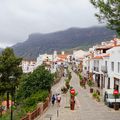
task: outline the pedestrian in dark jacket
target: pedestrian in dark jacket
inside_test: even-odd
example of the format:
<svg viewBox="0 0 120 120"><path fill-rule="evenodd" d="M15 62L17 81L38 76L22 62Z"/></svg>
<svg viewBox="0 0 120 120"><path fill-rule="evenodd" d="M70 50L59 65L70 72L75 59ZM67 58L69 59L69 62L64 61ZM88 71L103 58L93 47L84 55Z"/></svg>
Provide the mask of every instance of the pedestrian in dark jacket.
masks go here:
<svg viewBox="0 0 120 120"><path fill-rule="evenodd" d="M52 100L52 105L54 105L55 101L55 95L53 93Z"/></svg>

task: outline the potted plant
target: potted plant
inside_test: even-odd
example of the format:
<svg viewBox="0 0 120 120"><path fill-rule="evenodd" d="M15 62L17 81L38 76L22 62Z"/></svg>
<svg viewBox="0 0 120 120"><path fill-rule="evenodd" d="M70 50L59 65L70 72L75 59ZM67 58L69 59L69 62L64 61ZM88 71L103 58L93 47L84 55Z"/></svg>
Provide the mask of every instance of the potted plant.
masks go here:
<svg viewBox="0 0 120 120"><path fill-rule="evenodd" d="M113 92L113 94L115 98L115 103L114 102L113 106L115 110L119 110L119 104L116 100L117 100L118 97L119 99L120 94L118 93L119 94L114 94Z"/></svg>
<svg viewBox="0 0 120 120"><path fill-rule="evenodd" d="M97 93L96 99L99 103L100 101L100 97Z"/></svg>
<svg viewBox="0 0 120 120"><path fill-rule="evenodd" d="M68 90L64 85L61 89L62 93L65 94L66 94Z"/></svg>
<svg viewBox="0 0 120 120"><path fill-rule="evenodd" d="M70 109L73 110L74 110L75 104L75 97L78 93L77 94L74 88L71 88L70 91Z"/></svg>
<svg viewBox="0 0 120 120"><path fill-rule="evenodd" d="M88 80L88 82L87 83L90 88L90 93L93 93L93 88L91 88L95 85L94 84L93 80Z"/></svg>
<svg viewBox="0 0 120 120"><path fill-rule="evenodd" d="M100 95L100 91L98 90L96 90L97 94Z"/></svg>
<svg viewBox="0 0 120 120"><path fill-rule="evenodd" d="M68 90L70 86L69 84L70 80L68 79L65 80L65 84L67 88Z"/></svg>
<svg viewBox="0 0 120 120"><path fill-rule="evenodd" d="M80 81L83 79L81 74L79 74L79 77Z"/></svg>
<svg viewBox="0 0 120 120"><path fill-rule="evenodd" d="M92 95L95 100L97 96L97 93L94 91Z"/></svg>

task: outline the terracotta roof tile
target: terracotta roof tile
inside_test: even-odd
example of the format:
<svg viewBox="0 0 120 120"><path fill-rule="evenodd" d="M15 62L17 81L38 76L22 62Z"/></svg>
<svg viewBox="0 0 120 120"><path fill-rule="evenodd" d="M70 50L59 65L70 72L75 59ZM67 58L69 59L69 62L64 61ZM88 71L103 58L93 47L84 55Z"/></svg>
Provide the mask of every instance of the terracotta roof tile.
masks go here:
<svg viewBox="0 0 120 120"><path fill-rule="evenodd" d="M106 54L101 56L105 57L109 57L111 55L109 54Z"/></svg>
<svg viewBox="0 0 120 120"><path fill-rule="evenodd" d="M109 49L115 46L113 45L110 45L106 46L101 46L96 48L96 50Z"/></svg>
<svg viewBox="0 0 120 120"><path fill-rule="evenodd" d="M58 54L58 58L62 59L66 59L68 55L64 54L65 55L60 54L59 56Z"/></svg>
<svg viewBox="0 0 120 120"><path fill-rule="evenodd" d="M93 59L103 59L103 57L101 56L97 56L93 57Z"/></svg>

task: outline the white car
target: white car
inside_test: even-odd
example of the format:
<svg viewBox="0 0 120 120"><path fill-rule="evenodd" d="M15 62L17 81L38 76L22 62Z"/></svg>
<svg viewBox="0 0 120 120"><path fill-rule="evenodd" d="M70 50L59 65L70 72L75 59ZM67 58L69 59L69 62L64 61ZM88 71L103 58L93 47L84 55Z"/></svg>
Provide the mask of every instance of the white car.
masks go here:
<svg viewBox="0 0 120 120"><path fill-rule="evenodd" d="M115 101L115 98L113 94L114 90L112 89L108 89L106 90L105 91L104 96L104 100L105 104L109 107L113 107L113 103L114 105L116 101L117 105L118 103L120 107L120 96L117 97Z"/></svg>

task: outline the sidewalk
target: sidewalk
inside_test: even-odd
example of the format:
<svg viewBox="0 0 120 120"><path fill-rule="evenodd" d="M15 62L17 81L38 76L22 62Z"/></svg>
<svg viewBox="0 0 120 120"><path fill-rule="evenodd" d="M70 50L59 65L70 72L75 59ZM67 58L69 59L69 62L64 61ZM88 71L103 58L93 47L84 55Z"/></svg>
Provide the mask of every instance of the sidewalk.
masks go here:
<svg viewBox="0 0 120 120"><path fill-rule="evenodd" d="M36 120L50 120L50 117L52 117L52 119L51 120L56 120L57 114L57 112L60 112L58 110L62 107L58 107L57 103L56 102L54 106L52 106L51 102L50 105L46 112L41 116L35 119ZM63 77L60 81L60 82L54 85L51 90L52 92L52 94L60 93L61 95L61 87L65 86L64 85L64 81L65 77ZM62 94L61 96L62 100L60 101L62 102L64 98Z"/></svg>

